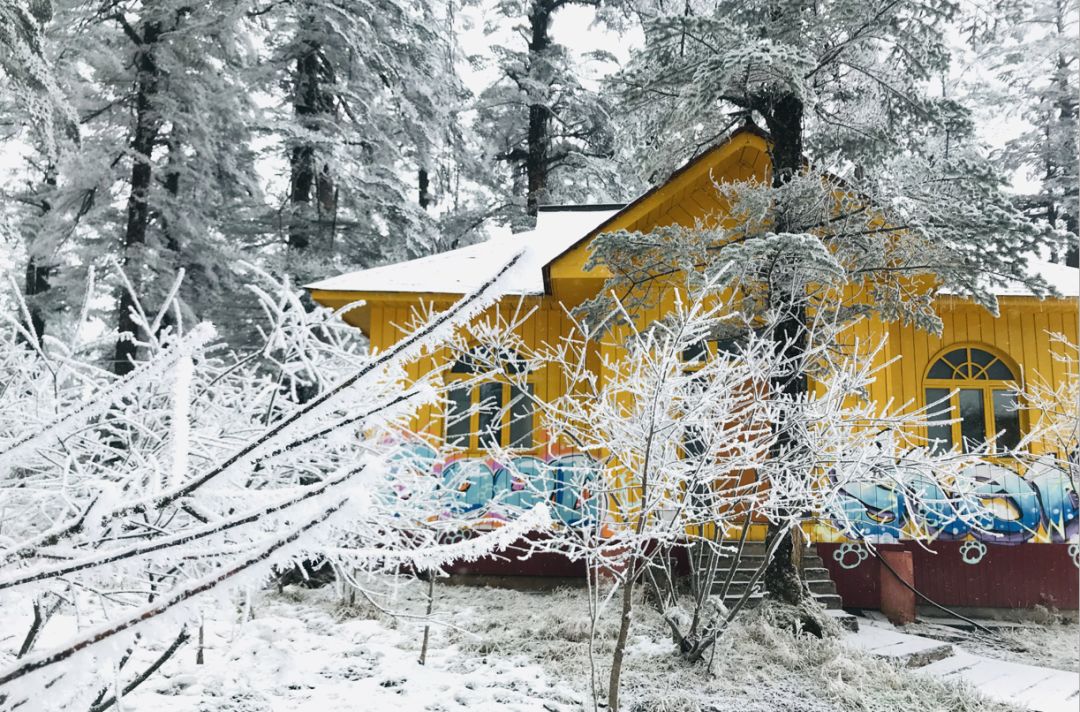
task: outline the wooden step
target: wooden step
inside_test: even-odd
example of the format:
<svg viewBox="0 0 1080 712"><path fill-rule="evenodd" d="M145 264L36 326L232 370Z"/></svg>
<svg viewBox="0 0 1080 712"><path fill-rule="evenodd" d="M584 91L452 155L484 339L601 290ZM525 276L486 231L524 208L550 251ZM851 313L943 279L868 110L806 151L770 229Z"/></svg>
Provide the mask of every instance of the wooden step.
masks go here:
<svg viewBox="0 0 1080 712"><path fill-rule="evenodd" d="M832 610L838 610L842 609L842 602L840 596L836 594L817 594L812 597L827 609ZM760 603L764 596L761 592L755 592L750 595L747 601L747 607L752 607ZM734 605L739 599L741 595L734 595L730 594L724 600L725 605L730 606Z"/></svg>
<svg viewBox="0 0 1080 712"><path fill-rule="evenodd" d="M831 580L828 570L823 567L814 567L810 568L803 568L801 571L802 575L805 580ZM747 568L739 567L735 571L733 582L746 581L750 580L757 572L756 568ZM728 572L727 567L721 567L716 574L717 581L721 582L726 579Z"/></svg>
<svg viewBox="0 0 1080 712"><path fill-rule="evenodd" d="M816 596L821 595L836 595L836 591L835 584L829 579L821 580L808 580L804 581L811 593ZM746 589L748 584L747 580L742 582L733 582L728 591L728 597L732 596L739 597ZM763 590L763 584L759 580L755 585L755 590ZM722 588L722 584L714 586L713 592L718 594Z"/></svg>

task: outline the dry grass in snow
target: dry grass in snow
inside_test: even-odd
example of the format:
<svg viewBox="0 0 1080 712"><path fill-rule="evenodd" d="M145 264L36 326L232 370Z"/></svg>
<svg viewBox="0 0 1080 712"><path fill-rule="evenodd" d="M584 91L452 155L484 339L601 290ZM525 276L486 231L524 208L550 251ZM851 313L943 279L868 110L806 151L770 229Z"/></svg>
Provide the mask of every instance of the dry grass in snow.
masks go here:
<svg viewBox="0 0 1080 712"><path fill-rule="evenodd" d="M363 600L349 607L330 588L315 591L287 588L284 594L268 593L256 597L248 620L244 606L206 611L205 665L196 665L196 640L190 642L152 678L121 702L123 712L301 712L390 710L394 712L486 709L542 711L591 710L588 607L585 590L533 592L438 585L434 617L443 623L433 628L427 666L417 664L423 625L418 618L392 618ZM632 628L623 680L626 710L667 712L709 710L840 712L913 710L986 711L1008 710L973 693L845 649L841 641L797 638L752 616L732 627L709 666L689 666L676 658L660 618L645 604ZM385 588L376 599L382 607L416 616L424 611L426 585L414 583ZM599 689L606 689L607 664L615 635L616 612L612 606L599 622L595 646ZM132 664L151 659L156 652L138 652Z"/></svg>

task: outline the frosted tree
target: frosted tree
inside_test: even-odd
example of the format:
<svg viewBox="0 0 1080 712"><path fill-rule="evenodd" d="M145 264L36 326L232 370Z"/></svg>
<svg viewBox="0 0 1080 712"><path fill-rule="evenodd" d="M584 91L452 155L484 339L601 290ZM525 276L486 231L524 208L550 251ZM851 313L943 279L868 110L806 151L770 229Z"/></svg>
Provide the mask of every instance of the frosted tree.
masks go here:
<svg viewBox="0 0 1080 712"><path fill-rule="evenodd" d="M52 18L53 10L51 0L4 0L0 5L0 75L14 95L15 100L24 118L17 123L23 123L36 134L36 142L40 144L48 160L56 161L61 140L78 140L78 128L75 114L56 77L46 46L44 27Z"/></svg>
<svg viewBox="0 0 1080 712"><path fill-rule="evenodd" d="M712 273L727 266L748 298L743 308L776 315L773 342L793 360L808 347L807 310L825 308L838 314L877 313L887 319L904 318L934 330L941 325L931 306L933 290L941 285L996 309L992 286L1013 278L1045 293L1045 284L1027 271L1025 258L1060 236L1022 214L1003 191L1001 176L971 137L969 114L957 103L928 91L929 82L948 68L949 58L945 36L954 7L944 1L866 2L856 0L690 4L676 12L660 8L645 21L646 46L616 79L630 110L640 112L639 132L656 138L649 159L661 167L714 141L731 127L757 121L767 128L771 165L769 182L717 186L739 224L731 228L662 228L649 235L602 235L593 245L593 264L607 264L615 276L604 290L624 295L677 268ZM772 595L794 603L804 596L787 544L780 546L766 582ZM771 384L792 396L808 391L807 372L796 369ZM797 440L777 443L777 452L794 453L801 446ZM803 150L810 149L815 162L808 164Z"/></svg>
<svg viewBox="0 0 1080 712"><path fill-rule="evenodd" d="M432 207L450 190L444 181L430 179L448 160L448 146L459 140L454 112L463 108L466 98L454 71L451 47L452 5L403 3L271 2L236 1L190 6L181 2L89 3L56 1L54 18L45 24L47 4L9 6L33 52L24 65L61 76L85 140L59 159L44 146L29 161L32 186L5 186L18 203L9 207L11 227L25 238L26 292L37 332L43 331L47 316L77 310L88 264L117 288L111 322L120 335L134 327L129 294L138 293L147 304L164 297L176 269L186 270L175 314L168 313L162 328L174 327L176 319L213 321L232 343L257 348L258 304L247 294L236 266L245 259L301 279L425 253L440 245L436 227L454 211L451 205ZM118 373L131 369L132 340L119 338L111 358ZM109 262L120 262L132 289L123 288ZM27 108L19 103L17 120L33 125Z"/></svg>
<svg viewBox="0 0 1080 712"><path fill-rule="evenodd" d="M242 332L245 315L236 313L237 302L218 302L220 291L239 290L232 268L251 234L242 226L261 199L250 148L253 111L247 82L239 75L254 57L241 35L247 23L243 5L233 2L193 7L180 3L95 3L55 2L53 20L42 27L42 45L69 98L81 130L81 143L51 159L43 146L27 158L35 184L16 193L28 207L18 226L26 241L26 287L36 331L44 330L46 305L56 313L77 311L88 266L117 290L110 323L121 334L133 329L131 297L111 263L120 263L132 287L147 303L165 299L174 271L184 268L189 276L181 288L177 314L191 322L211 317L231 334ZM109 357L121 374L131 369L131 341L119 338Z"/></svg>
<svg viewBox="0 0 1080 712"><path fill-rule="evenodd" d="M1071 233L1071 241L1055 250L1057 258L1077 267L1078 195L1080 188L1077 141L1080 112L1080 52L1075 41L1080 29L1080 8L1074 0L1038 0L1034 2L999 2L990 7L990 26L975 35L974 42L979 61L1003 87L981 91L980 98L999 108L1009 107L1011 115L1025 124L1022 134L1008 143L1004 152L1006 165L1038 183L1038 191L1020 199L1025 211Z"/></svg>
<svg viewBox="0 0 1080 712"><path fill-rule="evenodd" d="M480 557L548 523L545 506L532 508L499 530L461 543L446 539L467 523L448 514L451 492L426 471L406 465L400 436L413 412L436 397L431 379L401 389L405 364L438 344L497 298L504 269L446 310L431 314L392 348L370 357L353 331L329 311L306 311L298 294L264 279L252 289L266 314L263 347L254 357L241 358L214 344L214 328L206 323L167 332L162 340L142 345L134 370L121 378L93 364L93 346L80 340L80 329L68 340L35 341L17 317L9 316L0 347L0 362L11 377L0 401L0 489L5 505L5 525L0 537L0 595L5 607L33 609L33 621L23 635L7 637L0 648L0 706L22 709L105 709L145 680L189 638L200 608L263 584L276 569L317 558L352 583L356 574L438 569L450 561ZM295 370L314 371L328 383L318 396L303 402L280 375ZM151 312L133 297L140 333L155 335L167 309ZM57 617L66 617L74 630L44 649L41 632ZM133 650L150 646L150 666L132 670Z"/></svg>
<svg viewBox="0 0 1080 712"><path fill-rule="evenodd" d="M508 25L515 42L508 46L493 47L500 76L480 94L477 102L479 133L488 139L484 150L491 176L488 180L497 197L497 209L517 227L531 225L541 204L619 199L621 195L620 171L614 161L616 154L612 97L588 85L585 73L571 49L553 40L552 27L559 10L569 5L595 5L599 3L570 0L509 0L495 4L498 21L489 21L490 31L506 31ZM591 61L613 65L615 58L597 50L587 55Z"/></svg>
<svg viewBox="0 0 1080 712"><path fill-rule="evenodd" d="M288 273L305 280L350 267L355 268L427 254L438 244L434 219L424 210L435 198L430 175L441 152L453 139L453 111L461 106L464 94L452 63L452 4L416 3L381 0L376 3L301 0L263 5L255 11L268 34L269 53L265 90L279 100L271 130L280 134L271 150L284 150L288 161L288 183L279 225L288 247Z"/></svg>
<svg viewBox="0 0 1080 712"><path fill-rule="evenodd" d="M43 333L50 309L44 295L50 288L51 256L44 247L48 241L37 239L51 211L56 184L56 167L65 146L78 141L79 134L75 112L56 77L44 28L52 20L53 8L49 1L30 2L11 0L0 4L0 79L9 90L0 104L0 114L12 128L6 140L13 144L22 141L36 148L31 174L36 177L26 185L4 191L8 199L4 215L0 215L0 229L20 234L13 242L21 242L25 247L25 271L24 288L30 311L28 327L39 335Z"/></svg>
<svg viewBox="0 0 1080 712"><path fill-rule="evenodd" d="M1065 377L1057 383L1050 382L1043 378L1028 383L1021 394L1023 407L1040 416L1034 428L1036 432L1035 438L1043 440L1052 459L1058 468L1069 473L1073 490L1078 490L1080 483L1080 415L1077 411L1077 404L1080 400L1080 347L1061 334L1051 334L1051 352L1054 359L1064 366Z"/></svg>
<svg viewBox="0 0 1080 712"><path fill-rule="evenodd" d="M532 403L551 442L592 456L579 467L537 472L531 458L516 458L496 445L494 457L504 463L514 481L510 496L489 506L506 511L537 500L550 502L556 529L528 545L532 550L554 551L586 564L596 594L594 617L613 606L619 622L607 692L608 707L618 710L622 661L635 615L635 593L647 587L671 630L676 654L690 663L705 659L763 580L772 554L788 535L809 525L830 523L851 539L873 545L873 538L849 493L879 487L904 498L920 523L914 535L928 542L945 524L985 528L987 507L977 497L979 483L970 469L981 453L932 454L916 434L925 423L927 412L901 413L851 395L864 392L879 373L874 361L881 343L862 344L856 352L833 347L846 324L820 311L808 325L811 345L795 358L775 345L771 320L784 316L779 310L764 320L746 318L726 294L727 280L715 276L672 290L669 315L657 322L644 323L619 303L606 316L618 325L574 320L572 333L555 345L530 346L517 336L529 310L523 309L472 325L468 335L452 342L453 353L470 357L482 381L505 380ZM742 551L752 526L767 523L773 532L763 564L753 567L740 596L728 596L737 571L746 571ZM559 395L549 400L535 397L528 387L531 374L557 368L565 383ZM771 387L778 377L810 370L820 386L808 395ZM799 625L820 635L833 627L812 606L803 606ZM675 580L674 554L692 562L688 590ZM602 353L598 369L586 366L595 352ZM512 415L518 407L512 402L500 406Z"/></svg>

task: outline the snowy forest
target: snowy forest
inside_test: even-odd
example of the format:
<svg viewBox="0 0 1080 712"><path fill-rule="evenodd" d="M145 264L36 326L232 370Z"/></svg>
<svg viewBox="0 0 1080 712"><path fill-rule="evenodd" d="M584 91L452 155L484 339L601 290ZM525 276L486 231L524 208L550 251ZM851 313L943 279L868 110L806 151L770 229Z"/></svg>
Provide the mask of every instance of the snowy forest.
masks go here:
<svg viewBox="0 0 1080 712"><path fill-rule="evenodd" d="M1007 452L1039 513L1008 534L1062 546L1080 567L1076 299L1054 333L1039 332L1049 376L988 390L984 437L972 440L947 388L921 402L865 400L897 360L882 342L850 344L850 333L871 320L939 336L951 328L935 305L942 294L999 317L1007 294L1064 303L1080 261L1080 2L1069 0L0 0L0 640L0 711L424 709L617 710L1075 710L1069 679L1080 669L1075 601L1041 603L1035 620L1008 626L944 607L913 587L882 553L904 536L928 552L940 538L977 563L1000 534L1011 489L993 490L984 466ZM604 272L601 288L562 310L563 338L533 339L536 307L513 282L538 250L546 207L587 205L616 211L666 182L739 130L769 138L769 181L712 182L729 220L600 232L590 243L584 269ZM345 318L359 303L327 309L304 286L333 276L491 245L490 270L444 304L414 302L394 344L380 345ZM842 540L832 567L869 560L935 612L896 631L824 604L832 585L807 532L824 519ZM581 575L515 587L493 575L462 582L463 564L557 557ZM483 510L476 508L477 472L453 457L474 437L496 469ZM549 438L564 469L521 455L520 413ZM966 655L996 670L974 683L947 666ZM414 424L434 408L446 413L445 437L427 438ZM1035 681L1006 696L986 686L1011 675ZM535 373L558 373L560 392L537 391ZM932 437L946 431L962 438L952 450Z"/></svg>

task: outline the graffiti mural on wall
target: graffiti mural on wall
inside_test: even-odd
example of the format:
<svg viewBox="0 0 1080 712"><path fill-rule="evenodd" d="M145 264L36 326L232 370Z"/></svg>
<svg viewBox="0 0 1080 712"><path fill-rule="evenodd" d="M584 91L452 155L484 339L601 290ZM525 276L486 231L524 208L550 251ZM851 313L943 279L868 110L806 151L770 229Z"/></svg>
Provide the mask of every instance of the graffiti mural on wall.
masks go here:
<svg viewBox="0 0 1080 712"><path fill-rule="evenodd" d="M584 454L570 454L544 459L532 456L513 457L504 463L490 458L462 458L440 463L437 451L425 444L408 444L394 458L406 460L418 471L433 473L440 478L442 487L449 493L448 506L452 514L476 519L503 520L511 518L514 512L529 509L541 502L546 502L556 520L569 525L580 525L596 521L596 499L590 495L597 471L596 460Z"/></svg>
<svg viewBox="0 0 1080 712"><path fill-rule="evenodd" d="M979 482L973 497L966 499L947 495L936 483L917 473L902 473L896 478L903 486L861 483L843 489L840 510L834 518L836 527L854 538L865 539L909 538L913 532L926 532L941 540L954 541L971 537L977 541L998 544L1018 544L1036 540L1057 543L1075 541L1080 528L1080 499L1073 478L1049 458L1034 462L1025 478L1003 466L991 463L979 464L974 476Z"/></svg>
<svg viewBox="0 0 1080 712"><path fill-rule="evenodd" d="M1018 544L1033 541L1059 543L1076 542L1080 527L1080 497L1070 474L1048 459L1035 462L1024 477L1001 465L983 462L975 474L980 483L968 500L945 493L937 483L913 471L895 477L903 486L861 483L843 488L838 512L831 521L835 529L818 527L818 541L886 541L930 536L941 541L969 540L972 544L963 552L966 563L977 563L986 553L985 544ZM415 471L434 474L447 496L448 514L483 521L510 519L514 513L546 501L557 521L570 525L581 525L597 521L597 500L592 495L598 470L596 461L583 453L544 458L523 455L501 462L491 458L462 458L440 461L438 452L426 444L411 443L403 447L395 458L406 460Z"/></svg>

